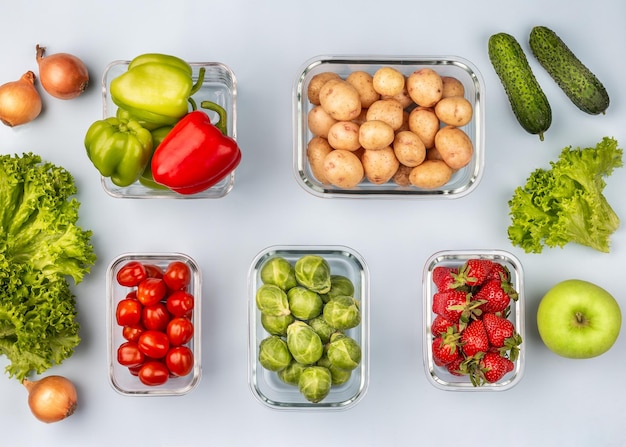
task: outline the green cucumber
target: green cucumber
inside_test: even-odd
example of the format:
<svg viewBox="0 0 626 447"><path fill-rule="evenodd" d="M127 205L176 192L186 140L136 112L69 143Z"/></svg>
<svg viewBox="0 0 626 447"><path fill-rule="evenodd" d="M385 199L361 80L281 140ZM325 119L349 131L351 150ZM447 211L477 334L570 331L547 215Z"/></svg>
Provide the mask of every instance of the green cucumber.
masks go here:
<svg viewBox="0 0 626 447"><path fill-rule="evenodd" d="M555 32L543 26L536 26L531 31L529 41L531 50L538 61L575 105L581 110L589 114L596 115L605 112L609 105L609 97L605 88L598 79L573 53Z"/></svg>
<svg viewBox="0 0 626 447"><path fill-rule="evenodd" d="M522 127L531 134L538 134L542 142L544 138L543 135L551 125L552 117L551 108L546 96L534 75L525 54L520 45L514 37L506 33L493 34L489 39L488 46L489 58L504 88L515 116Z"/></svg>

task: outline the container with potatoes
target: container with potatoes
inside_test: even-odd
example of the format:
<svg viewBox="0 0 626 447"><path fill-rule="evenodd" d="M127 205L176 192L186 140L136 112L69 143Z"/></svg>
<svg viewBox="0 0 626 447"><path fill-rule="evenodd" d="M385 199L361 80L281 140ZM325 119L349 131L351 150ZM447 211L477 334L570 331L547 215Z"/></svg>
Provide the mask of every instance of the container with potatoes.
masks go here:
<svg viewBox="0 0 626 447"><path fill-rule="evenodd" d="M294 171L299 184L312 194L323 197L372 197L459 198L471 192L481 180L484 163L484 109L482 76L470 62L458 57L435 57L421 58L391 57L367 58L348 56L326 56L312 59L305 63L294 85Z"/></svg>

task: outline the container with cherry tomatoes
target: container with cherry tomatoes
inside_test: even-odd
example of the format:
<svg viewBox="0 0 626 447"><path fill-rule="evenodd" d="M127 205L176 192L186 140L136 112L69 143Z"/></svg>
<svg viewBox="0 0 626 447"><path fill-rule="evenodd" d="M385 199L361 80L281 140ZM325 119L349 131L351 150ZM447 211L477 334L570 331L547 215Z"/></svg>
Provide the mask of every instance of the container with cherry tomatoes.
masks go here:
<svg viewBox="0 0 626 447"><path fill-rule="evenodd" d="M164 253L142 254L121 254L109 264L107 276L107 290L108 304L107 315L109 376L111 385L117 392L127 395L180 395L191 391L198 383L201 375L200 338L201 272L195 261L187 255L176 253Z"/></svg>

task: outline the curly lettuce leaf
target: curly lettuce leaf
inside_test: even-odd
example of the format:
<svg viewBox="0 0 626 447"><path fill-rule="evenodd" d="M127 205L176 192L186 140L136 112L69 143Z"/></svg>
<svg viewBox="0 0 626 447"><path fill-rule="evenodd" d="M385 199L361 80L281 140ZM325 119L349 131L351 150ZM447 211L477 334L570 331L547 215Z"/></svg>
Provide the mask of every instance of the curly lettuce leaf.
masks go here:
<svg viewBox="0 0 626 447"><path fill-rule="evenodd" d="M32 372L40 373L70 357L80 341L75 302L68 281L71 276L75 284L81 282L97 259L90 241L91 232L77 227L79 203L73 196L77 192L73 177L68 171L51 163L44 163L39 156L30 153L19 156L1 155L0 161L0 353L10 360L5 372L21 381Z"/></svg>
<svg viewBox="0 0 626 447"><path fill-rule="evenodd" d="M619 218L602 193L606 185L605 178L610 176L616 168L623 166L622 158L623 152L615 139L606 137L593 148L564 148L557 161L551 162L551 169L537 169L529 176L524 187L517 187L509 203L511 223L508 229L508 237L513 244L522 248L528 253L540 253L544 247L562 247L568 243L573 242L587 246L602 252L610 252L610 238L620 225Z"/></svg>

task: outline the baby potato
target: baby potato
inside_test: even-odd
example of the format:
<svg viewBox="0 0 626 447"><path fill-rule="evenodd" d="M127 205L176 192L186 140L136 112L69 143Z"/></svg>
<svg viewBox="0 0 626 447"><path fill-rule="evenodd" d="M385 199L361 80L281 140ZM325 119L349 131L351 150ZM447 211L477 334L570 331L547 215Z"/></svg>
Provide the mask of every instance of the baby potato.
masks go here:
<svg viewBox="0 0 626 447"><path fill-rule="evenodd" d="M426 149L424 143L414 132L408 131L401 131L396 133L393 144L393 150L399 162L409 167L414 167L422 163L426 157Z"/></svg>
<svg viewBox="0 0 626 447"><path fill-rule="evenodd" d="M426 159L432 159L443 160L443 159L440 153L435 146L426 150Z"/></svg>
<svg viewBox="0 0 626 447"><path fill-rule="evenodd" d="M400 164L391 147L387 147L379 150L365 150L362 156L361 160L366 178L372 183L379 185L388 182L396 172Z"/></svg>
<svg viewBox="0 0 626 447"><path fill-rule="evenodd" d="M358 185L362 180L364 176L364 169L359 157L352 152L344 150L333 150L325 156L323 164L324 175L331 184L341 188L352 188Z"/></svg>
<svg viewBox="0 0 626 447"><path fill-rule="evenodd" d="M321 136L325 138L328 136L328 132L331 126L338 121L333 118L326 112L322 106L316 106L309 111L307 118L307 122L309 130L313 135Z"/></svg>
<svg viewBox="0 0 626 447"><path fill-rule="evenodd" d="M310 167L312 173L317 180L324 184L330 184L325 175L324 168L324 159L333 149L325 138L319 136L315 136L308 142L306 154Z"/></svg>
<svg viewBox="0 0 626 447"><path fill-rule="evenodd" d="M463 84L456 78L451 76L441 76L443 88L442 94L442 98L450 97L455 96L464 96L465 92Z"/></svg>
<svg viewBox="0 0 626 447"><path fill-rule="evenodd" d="M359 93L356 88L346 81L342 79L331 79L322 86L320 92L320 104L330 116L339 121L349 121L358 117L361 111L361 101Z"/></svg>
<svg viewBox="0 0 626 447"><path fill-rule="evenodd" d="M424 144L426 148L432 148L435 144L434 139L436 134L440 128L440 122L432 108L417 107L409 113L408 124L409 130L418 135Z"/></svg>
<svg viewBox="0 0 626 447"><path fill-rule="evenodd" d="M473 145L471 140L463 130L453 126L445 126L438 131L435 137L435 145L443 160L448 166L454 170L459 169L467 165L471 161L473 154Z"/></svg>
<svg viewBox="0 0 626 447"><path fill-rule="evenodd" d="M445 185L451 178L453 171L444 161L438 160L427 160L415 167L413 167L409 175L409 181L414 186L426 189L434 189Z"/></svg>
<svg viewBox="0 0 626 447"><path fill-rule="evenodd" d="M417 105L425 107L433 107L441 99L443 91L443 83L441 77L435 70L428 68L422 68L411 73L407 79L407 90L410 97Z"/></svg>
<svg viewBox="0 0 626 447"><path fill-rule="evenodd" d="M309 83L307 90L307 96L310 103L314 105L320 105L319 95L321 88L328 80L333 79L342 79L337 73L333 72L323 72L317 74L312 77Z"/></svg>
<svg viewBox="0 0 626 447"><path fill-rule="evenodd" d="M395 95L381 95L381 99L394 99L400 102L403 108L405 109L414 104L413 100L411 98L408 93L407 89L405 84L405 86L401 92Z"/></svg>
<svg viewBox="0 0 626 447"><path fill-rule="evenodd" d="M367 150L377 150L382 149L391 145L395 137L394 129L390 125L383 121L377 120L370 120L372 121L367 121L360 126L359 131L359 142L362 147Z"/></svg>
<svg viewBox="0 0 626 447"><path fill-rule="evenodd" d="M446 124L460 127L465 125L471 121L473 114L473 106L467 99L461 96L452 96L450 97L443 98L435 105L434 110L439 120Z"/></svg>
<svg viewBox="0 0 626 447"><path fill-rule="evenodd" d="M394 131L398 129L402 126L404 117L403 113L404 111L401 103L394 99L381 99L374 102L368 109L366 117L368 121L372 121L376 120L383 121L390 125Z"/></svg>
<svg viewBox="0 0 626 447"><path fill-rule="evenodd" d="M328 134L328 142L332 148L354 151L360 147L359 136L359 125L351 121L339 121L330 127Z"/></svg>
<svg viewBox="0 0 626 447"><path fill-rule="evenodd" d="M364 71L354 71L347 76L346 81L355 87L359 93L361 101L361 108L367 108L374 102L380 98L380 94L376 92L373 86L373 79L372 75Z"/></svg>
<svg viewBox="0 0 626 447"><path fill-rule="evenodd" d="M382 67L375 72L373 76L373 86L376 92L382 95L394 96L401 93L405 86L405 76L395 68L386 66L388 67Z"/></svg>
<svg viewBox="0 0 626 447"><path fill-rule="evenodd" d="M353 122L359 125L360 125L366 121L367 121L367 113L368 109L366 108L362 108L361 113L355 119L351 120Z"/></svg>
<svg viewBox="0 0 626 447"><path fill-rule="evenodd" d="M413 168L400 164L396 172L393 176L391 180L395 183L400 186L410 186L411 184L409 179L410 173Z"/></svg>

